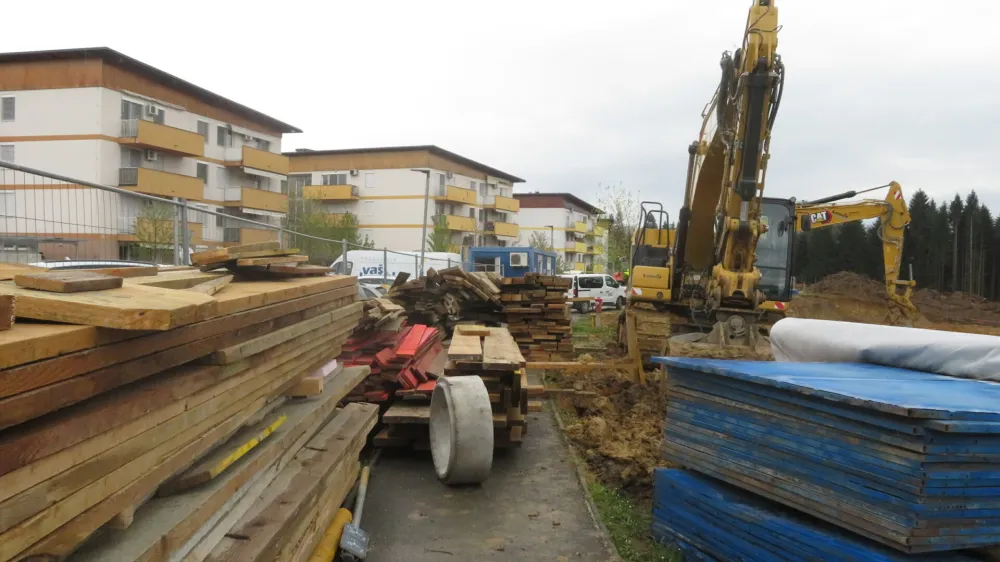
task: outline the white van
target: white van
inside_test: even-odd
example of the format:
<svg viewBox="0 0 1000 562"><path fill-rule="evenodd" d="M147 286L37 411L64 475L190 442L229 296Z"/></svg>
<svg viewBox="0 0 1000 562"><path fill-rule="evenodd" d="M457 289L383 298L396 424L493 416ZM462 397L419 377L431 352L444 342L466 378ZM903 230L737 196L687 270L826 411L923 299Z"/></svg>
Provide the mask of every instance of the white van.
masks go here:
<svg viewBox="0 0 1000 562"><path fill-rule="evenodd" d="M346 264L342 256L338 257L331 265L334 274L352 275L356 277L384 277L390 284L400 272L406 272L410 274L411 278L415 278L420 258L420 252L407 251L403 252L383 252L383 250L349 250L347 254ZM458 253L436 252L425 252L425 270L432 269L439 270L462 265L461 257Z"/></svg>
<svg viewBox="0 0 1000 562"><path fill-rule="evenodd" d="M594 310L597 302L592 299L601 298L605 307L614 307L620 310L626 303L626 285L617 282L611 275L581 273L579 274L564 274L559 277L572 279L572 283L567 292L567 298L588 298L592 300L573 303L577 311L582 312Z"/></svg>

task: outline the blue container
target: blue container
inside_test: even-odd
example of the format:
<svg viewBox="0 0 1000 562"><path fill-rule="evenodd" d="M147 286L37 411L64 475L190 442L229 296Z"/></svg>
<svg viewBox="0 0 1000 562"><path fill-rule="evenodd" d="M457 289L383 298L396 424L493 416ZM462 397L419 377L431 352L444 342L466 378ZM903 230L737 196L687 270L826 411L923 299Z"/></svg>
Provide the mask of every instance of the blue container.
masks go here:
<svg viewBox="0 0 1000 562"><path fill-rule="evenodd" d="M494 272L504 277L522 277L527 273L536 273L544 275L554 275L556 271L556 253L545 251L529 247L474 247L469 249L466 265L466 271L485 271Z"/></svg>

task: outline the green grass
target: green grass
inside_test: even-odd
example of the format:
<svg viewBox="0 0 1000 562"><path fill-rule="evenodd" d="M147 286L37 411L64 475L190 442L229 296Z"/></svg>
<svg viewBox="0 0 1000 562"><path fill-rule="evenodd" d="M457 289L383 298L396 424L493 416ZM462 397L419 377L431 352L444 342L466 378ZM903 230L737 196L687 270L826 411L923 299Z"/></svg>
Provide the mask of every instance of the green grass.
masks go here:
<svg viewBox="0 0 1000 562"><path fill-rule="evenodd" d="M683 562L683 557L679 550L666 547L652 540L649 535L652 518L651 510L648 505L644 507L637 505L621 494L599 483L590 483L588 488L602 520L607 528L619 554L626 562Z"/></svg>
<svg viewBox="0 0 1000 562"><path fill-rule="evenodd" d="M596 328L592 325L592 317L586 317L575 320L572 325L573 336L595 336L604 339L613 340L616 336L617 326L612 323Z"/></svg>

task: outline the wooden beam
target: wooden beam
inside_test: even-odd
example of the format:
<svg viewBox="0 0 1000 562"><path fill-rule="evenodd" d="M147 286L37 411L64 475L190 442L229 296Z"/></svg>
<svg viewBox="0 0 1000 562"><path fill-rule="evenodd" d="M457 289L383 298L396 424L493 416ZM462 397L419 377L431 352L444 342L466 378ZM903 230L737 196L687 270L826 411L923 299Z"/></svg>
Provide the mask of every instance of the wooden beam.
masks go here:
<svg viewBox="0 0 1000 562"><path fill-rule="evenodd" d="M195 253L191 255L191 263L198 266L226 261L233 259L238 259L240 253L280 250L280 242L276 241L268 241L256 243L246 244Z"/></svg>
<svg viewBox="0 0 1000 562"><path fill-rule="evenodd" d="M483 357L483 350L479 336L471 336L458 333L454 333L447 354L449 359L455 361L481 361Z"/></svg>
<svg viewBox="0 0 1000 562"><path fill-rule="evenodd" d="M144 277L130 278L125 281L125 285L139 285L156 287L179 290L188 289L203 283L217 279L224 275L219 273L207 273L196 270L182 270L180 271L166 272L154 277Z"/></svg>
<svg viewBox="0 0 1000 562"><path fill-rule="evenodd" d="M15 304L16 300L14 296L10 295L0 295L0 331L5 331L9 330L13 327L15 320Z"/></svg>
<svg viewBox="0 0 1000 562"><path fill-rule="evenodd" d="M0 283L0 294L10 294L18 298L17 316L24 318L132 330L167 330L206 319L216 315L216 300L210 297L194 293L134 285L126 285L116 289L80 293L58 294L22 288L9 281Z"/></svg>
<svg viewBox="0 0 1000 562"><path fill-rule="evenodd" d="M225 275L214 279L194 286L188 289L187 290L208 295L215 295L226 287L233 279L233 275Z"/></svg>
<svg viewBox="0 0 1000 562"><path fill-rule="evenodd" d="M262 266L274 264L304 263L308 261L309 257L305 255L287 255L285 256L272 257L250 258L238 259L235 264L240 267L255 266Z"/></svg>

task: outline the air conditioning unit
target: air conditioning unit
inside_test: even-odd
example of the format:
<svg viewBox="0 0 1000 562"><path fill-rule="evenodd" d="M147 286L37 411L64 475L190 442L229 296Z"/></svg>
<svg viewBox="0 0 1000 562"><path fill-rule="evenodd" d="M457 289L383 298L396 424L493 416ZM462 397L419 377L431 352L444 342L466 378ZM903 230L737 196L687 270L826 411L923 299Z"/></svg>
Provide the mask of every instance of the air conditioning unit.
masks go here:
<svg viewBox="0 0 1000 562"><path fill-rule="evenodd" d="M146 161L157 161L159 155L156 151L152 150L145 150L144 157Z"/></svg>
<svg viewBox="0 0 1000 562"><path fill-rule="evenodd" d="M355 169L353 169L349 171L350 175L355 177L359 175L359 170Z"/></svg>
<svg viewBox="0 0 1000 562"><path fill-rule="evenodd" d="M146 114L149 116L156 116L158 113L158 109L155 105L151 104L147 104L149 105L146 105Z"/></svg>
<svg viewBox="0 0 1000 562"><path fill-rule="evenodd" d="M517 252L509 254L510 264L513 267L529 267L528 252Z"/></svg>

